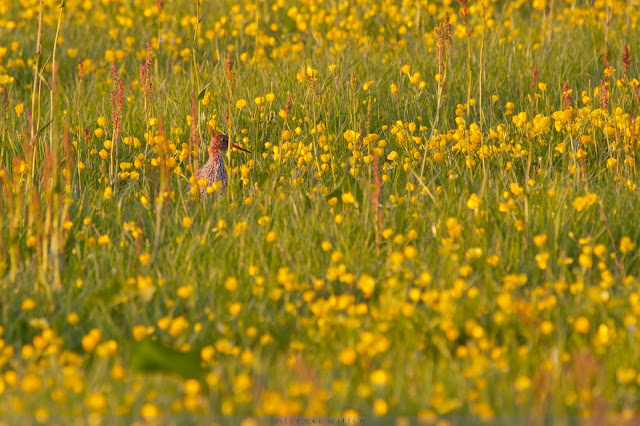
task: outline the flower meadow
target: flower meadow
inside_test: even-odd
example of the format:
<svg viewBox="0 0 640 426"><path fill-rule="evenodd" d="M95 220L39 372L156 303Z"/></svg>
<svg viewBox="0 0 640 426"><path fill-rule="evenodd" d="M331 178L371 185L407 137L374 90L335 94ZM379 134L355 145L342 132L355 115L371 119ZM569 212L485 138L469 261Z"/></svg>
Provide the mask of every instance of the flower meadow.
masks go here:
<svg viewBox="0 0 640 426"><path fill-rule="evenodd" d="M413 0L297 1L0 0L0 416L29 416L36 423L50 423L64 415L96 425L125 416L146 423L158 416L238 416L245 426L256 424L259 416L416 416L420 423L456 424L451 415L489 423L506 416L608 416L618 423L637 417L640 404L640 226L640 191L636 157L640 152L640 8L637 2L613 0L454 1ZM251 152L227 151L228 187L194 178L216 132Z"/></svg>

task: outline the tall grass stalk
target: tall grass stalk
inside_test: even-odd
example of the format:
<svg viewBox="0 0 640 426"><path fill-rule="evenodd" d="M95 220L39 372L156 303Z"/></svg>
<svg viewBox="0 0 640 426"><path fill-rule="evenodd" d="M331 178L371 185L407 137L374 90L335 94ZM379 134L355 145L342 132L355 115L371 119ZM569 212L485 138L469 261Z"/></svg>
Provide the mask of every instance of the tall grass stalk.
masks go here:
<svg viewBox="0 0 640 426"><path fill-rule="evenodd" d="M40 84L40 66L42 54L42 42L43 20L43 6L44 0L39 0L38 25L36 47L36 51L34 60L33 71L34 75L33 77L31 103L31 119L29 124L30 130L30 143L35 145L36 133L36 129L40 122L35 120L36 102L39 110L40 108L39 104L40 100L39 94ZM30 173L30 179L27 185L27 192L29 191L33 182L35 175L37 149L33 149Z"/></svg>

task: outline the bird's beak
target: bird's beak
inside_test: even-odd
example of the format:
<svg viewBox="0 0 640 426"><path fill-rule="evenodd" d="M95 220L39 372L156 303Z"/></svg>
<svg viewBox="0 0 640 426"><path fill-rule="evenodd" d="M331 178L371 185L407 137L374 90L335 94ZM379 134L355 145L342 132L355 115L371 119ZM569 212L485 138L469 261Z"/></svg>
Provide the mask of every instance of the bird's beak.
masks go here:
<svg viewBox="0 0 640 426"><path fill-rule="evenodd" d="M251 153L252 152L247 150L243 148L242 148L235 144L231 144L233 148L234 148L247 153Z"/></svg>

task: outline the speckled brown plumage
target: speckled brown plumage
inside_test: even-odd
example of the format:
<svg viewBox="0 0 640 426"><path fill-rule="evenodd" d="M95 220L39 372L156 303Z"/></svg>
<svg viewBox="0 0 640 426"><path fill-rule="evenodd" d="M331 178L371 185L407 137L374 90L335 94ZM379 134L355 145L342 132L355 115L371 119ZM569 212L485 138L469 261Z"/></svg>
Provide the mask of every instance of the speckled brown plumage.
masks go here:
<svg viewBox="0 0 640 426"><path fill-rule="evenodd" d="M228 183L228 178L224 163L223 156L221 152L216 152L209 156L208 160L203 166L199 168L196 175L198 180L207 179L207 185L199 189L200 193L203 194L206 192L206 188L217 181L222 181L222 188L226 187Z"/></svg>
<svg viewBox="0 0 640 426"><path fill-rule="evenodd" d="M209 156L208 160L203 166L199 168L196 174L197 180L206 179L207 181L207 185L199 189L200 194L205 194L207 187L220 180L223 188L227 186L228 182L228 177L223 158L224 154L229 148L229 141L227 136L222 134L216 134L211 141L209 148ZM235 148L245 152L250 152L234 144L230 144Z"/></svg>

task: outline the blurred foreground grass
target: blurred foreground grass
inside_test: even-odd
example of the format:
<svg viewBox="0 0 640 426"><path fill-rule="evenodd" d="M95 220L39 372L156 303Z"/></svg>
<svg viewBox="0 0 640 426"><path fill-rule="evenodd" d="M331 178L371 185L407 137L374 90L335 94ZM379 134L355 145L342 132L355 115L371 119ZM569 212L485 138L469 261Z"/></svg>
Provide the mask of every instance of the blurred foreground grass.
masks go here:
<svg viewBox="0 0 640 426"><path fill-rule="evenodd" d="M401 415L473 415L489 421L497 415L636 415L639 399L637 324L640 311L640 229L638 225L638 29L639 9L634 2L500 2L364 1L235 2L65 1L0 1L0 415L23 413L45 423L51 415ZM213 186L201 199L187 188L214 132L225 133L253 154L229 153L230 186L225 192Z"/></svg>

